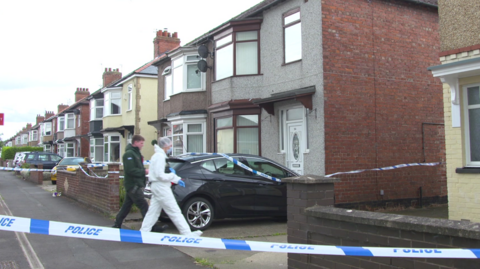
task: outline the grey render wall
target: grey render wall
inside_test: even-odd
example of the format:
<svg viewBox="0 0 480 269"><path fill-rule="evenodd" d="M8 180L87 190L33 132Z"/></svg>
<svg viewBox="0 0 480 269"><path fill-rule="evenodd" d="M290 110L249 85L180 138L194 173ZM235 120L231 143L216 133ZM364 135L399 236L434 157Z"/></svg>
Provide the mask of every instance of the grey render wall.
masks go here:
<svg viewBox="0 0 480 269"><path fill-rule="evenodd" d="M261 57L261 73L264 75L247 77L228 78L212 84L212 104L233 99L266 98L270 97L272 93L279 93L311 86L315 86L316 92L313 96L313 111L308 117L309 152L304 154L304 174L314 174L321 175L325 174L324 133L324 112L323 81L322 26L321 1L290 0L277 5L270 9L264 11L260 35ZM282 16L285 12L300 7L302 26L302 60L292 64L283 65L283 35ZM262 155L283 164L285 163L285 155L279 153L279 133L277 112L273 117L263 110L261 117ZM275 103L275 109L283 105L301 103L294 101Z"/></svg>

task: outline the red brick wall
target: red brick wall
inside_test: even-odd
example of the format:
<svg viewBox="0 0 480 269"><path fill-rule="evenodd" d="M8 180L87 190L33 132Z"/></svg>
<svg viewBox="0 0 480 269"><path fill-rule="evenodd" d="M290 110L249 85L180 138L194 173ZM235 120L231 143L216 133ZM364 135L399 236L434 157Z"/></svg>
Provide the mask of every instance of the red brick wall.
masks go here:
<svg viewBox="0 0 480 269"><path fill-rule="evenodd" d="M388 0L322 0L324 69L326 174L344 171L382 167L406 163L423 162L425 158L422 147L422 123L444 123L442 87L440 81L433 78L427 67L440 64L438 58L440 47L438 31L438 16L437 9L403 1ZM411 198L418 197L418 188L422 186L424 197L447 196L444 165L434 167L415 167L350 175L337 176L343 180L335 185L335 204ZM426 127L427 161L445 161L444 134L441 124ZM380 190L384 190L384 195L380 196Z"/></svg>
<svg viewBox="0 0 480 269"><path fill-rule="evenodd" d="M28 180L34 183L39 184L43 184L43 171L30 171L30 175L28 178ZM37 168L35 165L30 165L30 168L33 169L43 169L43 165L41 164L39 164Z"/></svg>
<svg viewBox="0 0 480 269"><path fill-rule="evenodd" d="M57 178L57 192L60 192L64 195L103 212L111 214L116 213L119 209L119 174L114 173L109 175L107 178L87 176L80 169L75 172L58 171ZM118 165L114 165L115 167L108 166L110 170L115 169L118 171ZM68 183L64 184L66 180Z"/></svg>

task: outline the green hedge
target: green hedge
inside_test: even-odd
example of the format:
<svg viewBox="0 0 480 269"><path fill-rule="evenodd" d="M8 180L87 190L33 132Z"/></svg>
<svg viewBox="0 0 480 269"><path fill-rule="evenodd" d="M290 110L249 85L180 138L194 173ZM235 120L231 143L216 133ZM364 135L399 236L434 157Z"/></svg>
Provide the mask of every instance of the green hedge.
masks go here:
<svg viewBox="0 0 480 269"><path fill-rule="evenodd" d="M2 152L1 156L2 160L13 159L15 156L16 152L20 152L27 151L25 152L39 151L43 151L43 147L37 147L25 146L23 147L2 147Z"/></svg>

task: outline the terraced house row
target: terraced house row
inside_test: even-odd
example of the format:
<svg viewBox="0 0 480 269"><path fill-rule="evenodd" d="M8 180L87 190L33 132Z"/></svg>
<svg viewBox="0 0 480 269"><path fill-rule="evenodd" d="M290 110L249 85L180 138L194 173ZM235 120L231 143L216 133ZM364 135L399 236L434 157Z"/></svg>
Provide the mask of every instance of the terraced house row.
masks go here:
<svg viewBox="0 0 480 269"><path fill-rule="evenodd" d="M125 76L117 69L106 68L103 74L103 87L93 92L80 88L75 91L76 103L70 106L59 105L56 113L50 111L37 118L36 124L25 129L12 139L15 145L26 142L42 145L46 151L54 151L64 156L89 156L97 162L118 162L133 134L142 134L146 139L146 146L142 151L147 159L154 153L149 141L168 135L174 141L173 155L200 152L244 153L265 156L303 174L324 175L337 172L423 162L445 162L444 96L441 81L427 69L440 64L439 12L437 0L349 0L266 0L182 46L177 33L159 30L153 41L154 46L153 60ZM355 204L397 202L412 204L421 194L425 202L447 202L447 182L445 164L431 167L419 167L341 175L341 182L335 185L335 203L341 207Z"/></svg>

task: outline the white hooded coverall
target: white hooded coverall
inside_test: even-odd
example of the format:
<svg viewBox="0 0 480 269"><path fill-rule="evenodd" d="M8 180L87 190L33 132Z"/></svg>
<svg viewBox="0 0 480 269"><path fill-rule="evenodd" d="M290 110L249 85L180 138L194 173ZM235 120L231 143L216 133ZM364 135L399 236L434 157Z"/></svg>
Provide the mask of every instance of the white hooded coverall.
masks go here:
<svg viewBox="0 0 480 269"><path fill-rule="evenodd" d="M192 233L189 226L184 217L174 197L171 187L171 183L177 184L181 178L173 173L165 173L165 168L167 155L165 154L164 150L157 145L154 145L155 152L151 159L149 167L149 172L148 176L151 183L151 188L152 196L150 205L141 227L140 231L145 232L150 232L153 226L157 221L161 213L162 209L166 212L170 219L175 225L181 235L191 235L200 236L202 232L198 231Z"/></svg>

